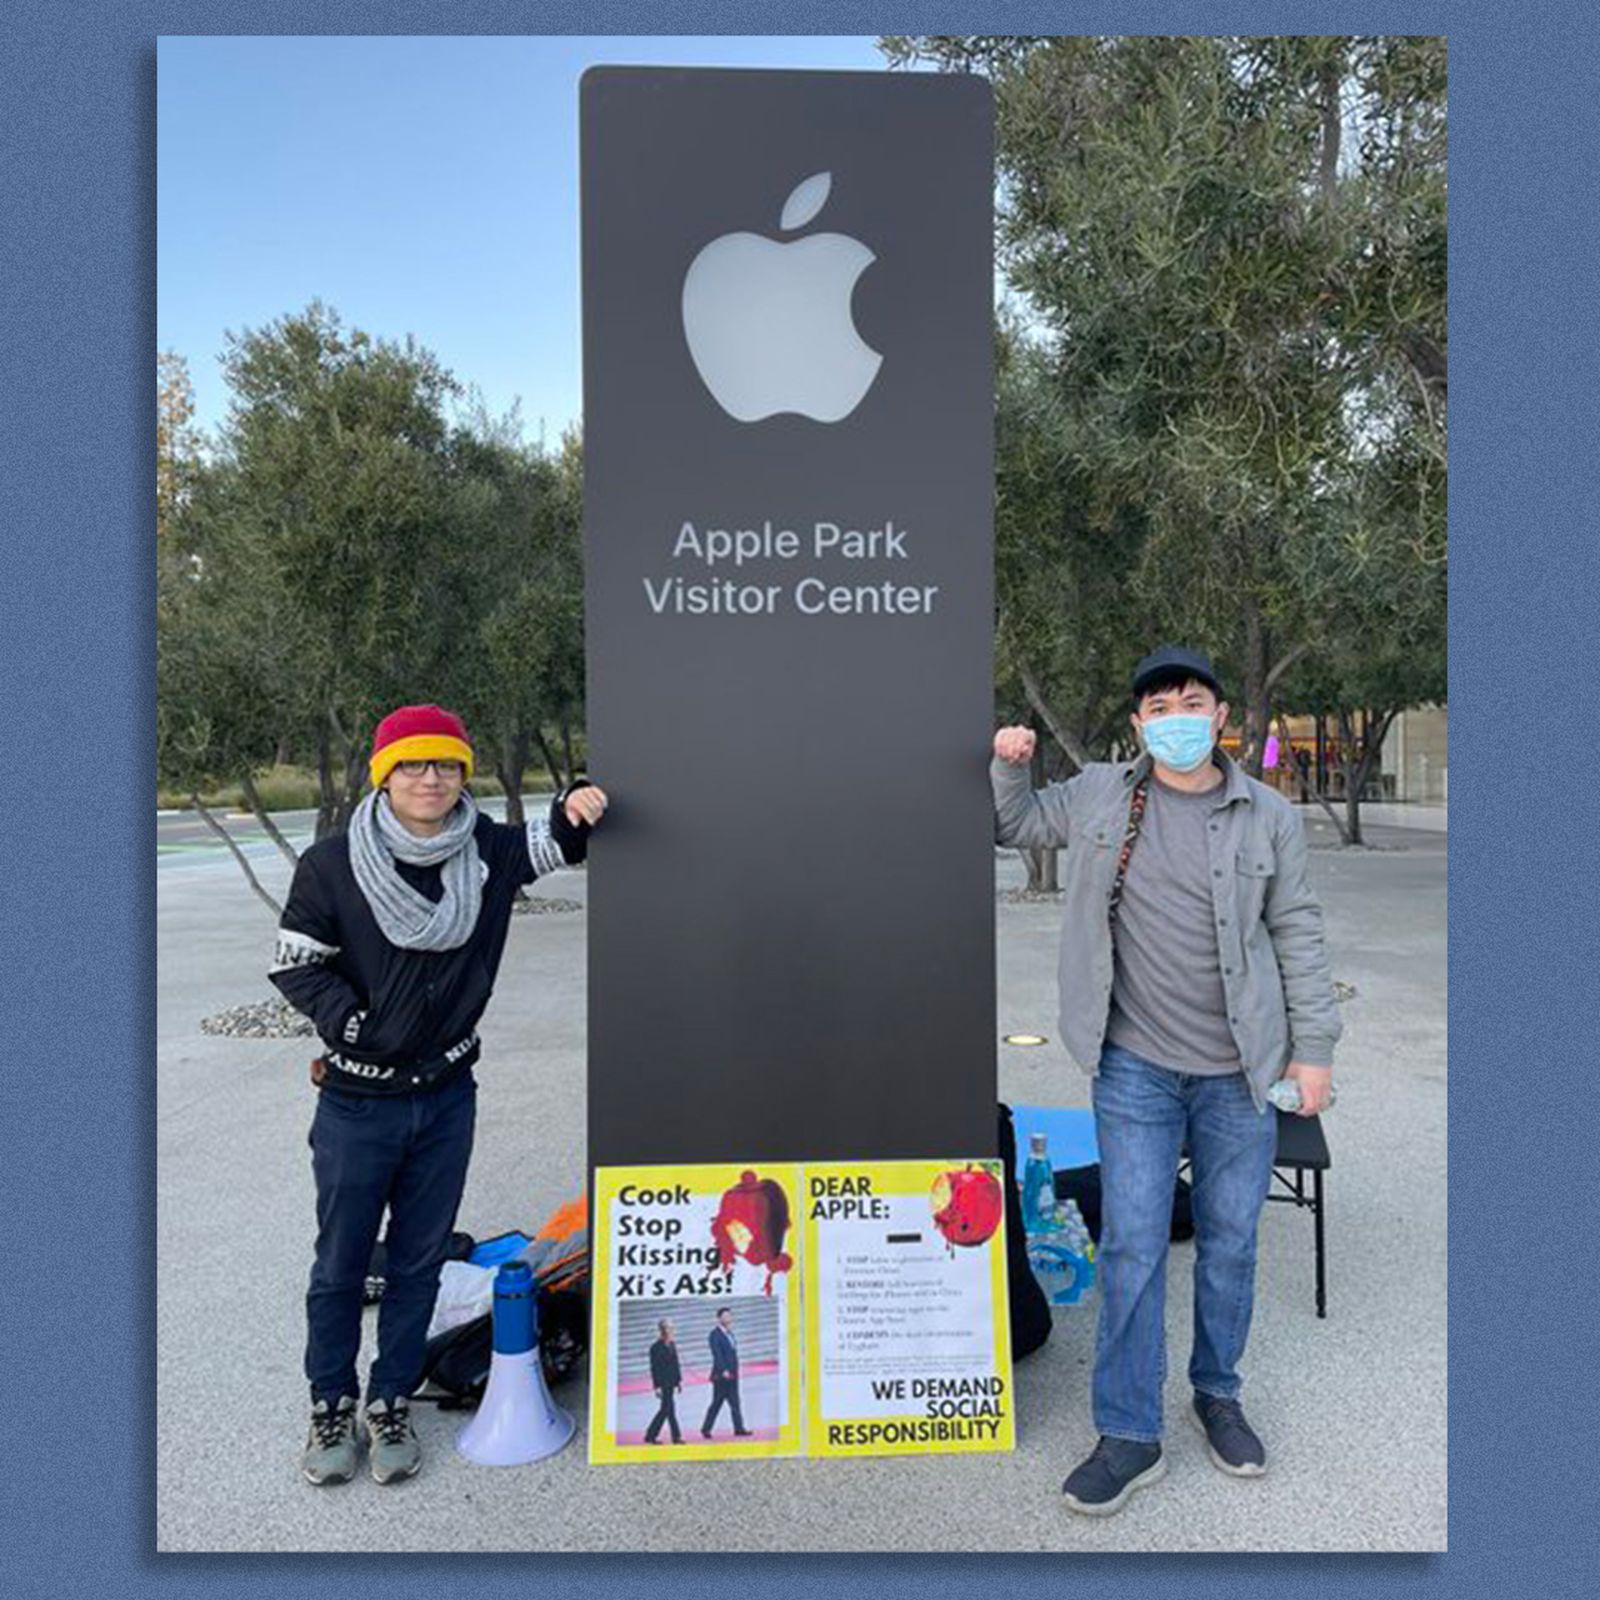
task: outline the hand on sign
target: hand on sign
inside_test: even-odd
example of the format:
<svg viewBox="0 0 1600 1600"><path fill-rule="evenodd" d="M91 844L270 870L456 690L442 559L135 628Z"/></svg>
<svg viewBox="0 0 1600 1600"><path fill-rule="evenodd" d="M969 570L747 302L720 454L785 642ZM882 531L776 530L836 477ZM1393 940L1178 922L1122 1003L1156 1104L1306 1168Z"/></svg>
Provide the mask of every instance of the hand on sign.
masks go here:
<svg viewBox="0 0 1600 1600"><path fill-rule="evenodd" d="M1031 761L1037 740L1034 730L1019 725L999 729L994 738L994 755L999 759L1013 765L1024 765Z"/></svg>
<svg viewBox="0 0 1600 1600"><path fill-rule="evenodd" d="M598 824L606 809L608 801L604 791L593 785L587 785L571 793L566 800L564 809L568 819L574 826L585 824L592 827Z"/></svg>

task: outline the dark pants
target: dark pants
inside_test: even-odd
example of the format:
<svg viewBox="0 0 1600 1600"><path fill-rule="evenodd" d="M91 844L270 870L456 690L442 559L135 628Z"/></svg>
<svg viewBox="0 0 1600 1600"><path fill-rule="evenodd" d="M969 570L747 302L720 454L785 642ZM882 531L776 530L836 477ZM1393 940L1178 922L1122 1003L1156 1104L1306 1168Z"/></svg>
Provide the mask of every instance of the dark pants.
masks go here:
<svg viewBox="0 0 1600 1600"><path fill-rule="evenodd" d="M388 1210L386 1284L378 1315L378 1356L370 1372L368 1400L407 1397L420 1382L427 1331L470 1160L475 1120L476 1084L469 1068L436 1092L367 1097L327 1086L321 1090L309 1136L317 1195L318 1236L306 1303L308 1328L305 1369L313 1400L361 1394L355 1365L360 1347L363 1287L384 1214Z"/></svg>
<svg viewBox="0 0 1600 1600"><path fill-rule="evenodd" d="M680 1443L682 1439L681 1427L675 1411L675 1390L670 1387L660 1391L660 1407L646 1429L645 1437L647 1442L654 1443L664 1424L668 1427L674 1443Z"/></svg>
<svg viewBox="0 0 1600 1600"><path fill-rule="evenodd" d="M702 1432L710 1434L724 1404L730 1406L735 1433L746 1431L741 1410L738 1379L734 1378L713 1378L713 1399L704 1419Z"/></svg>

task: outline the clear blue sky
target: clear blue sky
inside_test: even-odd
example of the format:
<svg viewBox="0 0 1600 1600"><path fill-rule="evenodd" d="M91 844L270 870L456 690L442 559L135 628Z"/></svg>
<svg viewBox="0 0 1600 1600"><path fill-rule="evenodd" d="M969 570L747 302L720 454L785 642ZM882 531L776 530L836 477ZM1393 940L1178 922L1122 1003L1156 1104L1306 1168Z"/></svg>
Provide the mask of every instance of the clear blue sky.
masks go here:
<svg viewBox="0 0 1600 1600"><path fill-rule="evenodd" d="M158 345L188 358L201 426L211 430L225 414L227 399L218 364L225 331L259 327L320 297L350 324L397 340L411 333L501 413L519 396L528 438L538 438L541 417L551 445L580 410L577 166L577 79L590 64L680 64L885 69L871 37L339 38L162 38L158 51Z"/></svg>

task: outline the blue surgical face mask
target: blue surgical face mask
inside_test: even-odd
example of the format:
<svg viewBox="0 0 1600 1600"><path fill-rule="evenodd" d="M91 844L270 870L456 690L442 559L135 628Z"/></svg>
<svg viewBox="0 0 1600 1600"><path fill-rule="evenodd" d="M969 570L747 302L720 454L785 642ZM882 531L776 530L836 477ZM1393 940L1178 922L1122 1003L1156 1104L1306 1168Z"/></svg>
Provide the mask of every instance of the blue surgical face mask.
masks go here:
<svg viewBox="0 0 1600 1600"><path fill-rule="evenodd" d="M1199 768L1210 756L1214 741L1212 717L1199 714L1172 714L1143 723L1140 730L1146 748L1154 759L1171 770L1186 773Z"/></svg>

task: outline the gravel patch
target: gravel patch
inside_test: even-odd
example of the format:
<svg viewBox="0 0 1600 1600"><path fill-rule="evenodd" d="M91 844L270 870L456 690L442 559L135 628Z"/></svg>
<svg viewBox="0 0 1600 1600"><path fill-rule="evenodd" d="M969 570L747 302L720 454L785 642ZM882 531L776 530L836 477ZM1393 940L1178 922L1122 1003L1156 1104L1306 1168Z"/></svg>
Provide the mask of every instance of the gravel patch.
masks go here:
<svg viewBox="0 0 1600 1600"><path fill-rule="evenodd" d="M1061 900L1062 894L1060 890L1053 891L1035 890L1023 888L1013 888L999 891L997 898L1001 904L1055 904Z"/></svg>
<svg viewBox="0 0 1600 1600"><path fill-rule="evenodd" d="M582 902L558 897L535 896L516 901L513 905L513 915L564 914L578 912L584 909Z"/></svg>
<svg viewBox="0 0 1600 1600"><path fill-rule="evenodd" d="M285 1038L310 1036L315 1032L311 1021L279 997L258 1002L231 1007L203 1018L199 1029L205 1034L241 1038Z"/></svg>

